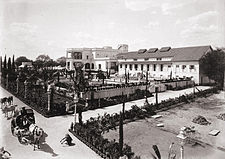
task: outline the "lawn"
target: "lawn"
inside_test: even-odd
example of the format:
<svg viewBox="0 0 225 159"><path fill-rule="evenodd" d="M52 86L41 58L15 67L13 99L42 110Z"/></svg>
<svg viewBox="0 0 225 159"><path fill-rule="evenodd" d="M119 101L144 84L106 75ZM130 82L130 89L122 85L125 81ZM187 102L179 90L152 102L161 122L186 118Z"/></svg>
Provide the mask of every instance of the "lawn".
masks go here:
<svg viewBox="0 0 225 159"><path fill-rule="evenodd" d="M189 134L189 137L193 138L192 142L186 143L184 149L185 157L189 159L199 159L218 158L216 159L224 158L225 152L225 138L224 140L225 132L225 126L224 128L225 121L218 119L215 117L221 113L225 113L225 109L224 92L213 95L209 97L196 99L196 101L190 104L186 104L182 106L158 113L158 114L163 116L157 119L150 118L131 123L124 125L124 142L131 146L136 155L140 155L142 159L149 158L153 152L152 145L157 145L159 148L163 159L168 157L168 150L171 143L174 142L173 152L176 153L178 159L180 157L179 142L176 136L179 132L180 128L184 126L194 126L195 133ZM198 114L203 116L212 124L208 125L201 125L191 122ZM107 138L118 140L118 130L116 131L111 131L103 135ZM220 133L216 136L211 136L207 133L214 129L220 130ZM155 126L159 123L163 123L165 127L159 127Z"/></svg>

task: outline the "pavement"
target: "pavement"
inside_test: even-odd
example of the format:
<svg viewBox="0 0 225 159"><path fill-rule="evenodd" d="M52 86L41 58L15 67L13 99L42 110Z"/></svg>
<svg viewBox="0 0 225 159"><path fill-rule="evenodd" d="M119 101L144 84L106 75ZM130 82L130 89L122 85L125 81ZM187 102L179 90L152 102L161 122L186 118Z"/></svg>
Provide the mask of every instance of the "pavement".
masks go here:
<svg viewBox="0 0 225 159"><path fill-rule="evenodd" d="M75 145L70 147L63 145L61 145L59 141L64 137L66 133L69 133L68 129L70 125L74 120L74 115L70 115L60 116L50 118L46 118L41 115L34 110L36 120L36 124L44 130L44 138L45 142L41 145L41 149L33 152L33 147L30 145L24 145L20 144L17 138L11 134L10 121L4 117L4 114L0 111L0 147L4 146L6 150L12 154L11 158L22 159L31 159L29 158L36 159L48 159L52 158L59 159L79 159L100 159L101 157L94 152L88 147L71 134L70 134L73 139ZM111 114L120 112L122 108L122 104L116 105L104 108L83 112L83 121L87 120L91 117L96 117L105 113ZM158 101L165 100L169 98L173 98L178 97L184 94L188 94L193 92L193 88L177 91L168 91L159 93L158 97ZM131 109L131 106L135 104L138 106L143 106L145 99L142 99L130 102L127 102L125 106L125 110ZM0 98L10 96L12 95L7 91L0 86ZM14 104L17 104L19 108L23 106L28 107L28 106L14 96ZM149 103L155 103L155 97L148 98ZM204 86L199 86L198 88L204 90L210 87Z"/></svg>
<svg viewBox="0 0 225 159"><path fill-rule="evenodd" d="M68 117L62 116L54 118L46 118L41 115L34 110L35 115L36 123L39 127L43 128L44 132L45 143L42 144L40 150L33 151L33 147L30 145L24 145L20 144L17 138L11 134L10 122L11 120L7 120L1 110L0 113L0 147L3 147L12 154L11 158L20 159L100 159L102 158L98 155L74 136L67 131L73 118L69 116ZM73 139L74 146L69 147L65 145L60 145L60 141L64 136L68 132ZM10 96L11 94L0 86L0 98ZM16 104L20 107L24 106L29 107L26 105L17 98L14 97L14 104Z"/></svg>

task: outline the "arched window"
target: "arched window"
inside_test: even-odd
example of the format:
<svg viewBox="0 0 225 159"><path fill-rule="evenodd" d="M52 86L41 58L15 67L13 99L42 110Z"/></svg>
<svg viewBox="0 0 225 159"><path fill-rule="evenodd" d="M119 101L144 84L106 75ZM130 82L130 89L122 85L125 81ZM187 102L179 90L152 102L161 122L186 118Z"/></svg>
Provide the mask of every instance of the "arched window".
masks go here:
<svg viewBox="0 0 225 159"><path fill-rule="evenodd" d="M92 63L92 69L94 69L94 63Z"/></svg>
<svg viewBox="0 0 225 159"><path fill-rule="evenodd" d="M85 69L90 69L90 64L88 63L85 64Z"/></svg>

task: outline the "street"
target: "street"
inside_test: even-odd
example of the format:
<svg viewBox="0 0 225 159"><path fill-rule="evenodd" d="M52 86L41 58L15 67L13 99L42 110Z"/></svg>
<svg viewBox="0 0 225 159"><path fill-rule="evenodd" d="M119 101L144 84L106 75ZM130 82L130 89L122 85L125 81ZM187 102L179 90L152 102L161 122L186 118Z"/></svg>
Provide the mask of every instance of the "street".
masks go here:
<svg viewBox="0 0 225 159"><path fill-rule="evenodd" d="M73 116L62 116L54 118L46 118L36 112L35 111L36 124L44 130L45 143L41 145L41 149L39 150L33 151L33 146L29 145L24 145L20 144L17 138L11 134L10 125L11 120L7 120L1 110L0 115L0 147L3 147L12 154L12 158L19 159L48 159L52 158L57 159L96 159L102 158L99 156L88 147L76 138L71 134L69 135L73 138L73 142L75 145L70 147L60 144L60 140L64 137L67 132L69 134L68 129L73 119ZM0 86L0 98L7 96L12 95ZM23 102L14 97L14 104L17 104L19 107L26 106Z"/></svg>

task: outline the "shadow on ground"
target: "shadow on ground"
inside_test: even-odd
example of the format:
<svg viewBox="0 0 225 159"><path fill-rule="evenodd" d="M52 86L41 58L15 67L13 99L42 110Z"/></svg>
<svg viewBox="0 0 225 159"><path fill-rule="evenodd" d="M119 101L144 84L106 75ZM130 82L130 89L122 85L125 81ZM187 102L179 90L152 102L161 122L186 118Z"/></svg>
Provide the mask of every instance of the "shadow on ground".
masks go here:
<svg viewBox="0 0 225 159"><path fill-rule="evenodd" d="M45 140L48 135L44 132L42 138L40 140L40 147L41 147L40 151L41 151L52 154L53 158L54 157L58 156L58 154L56 154L52 148L46 143L46 140Z"/></svg>

